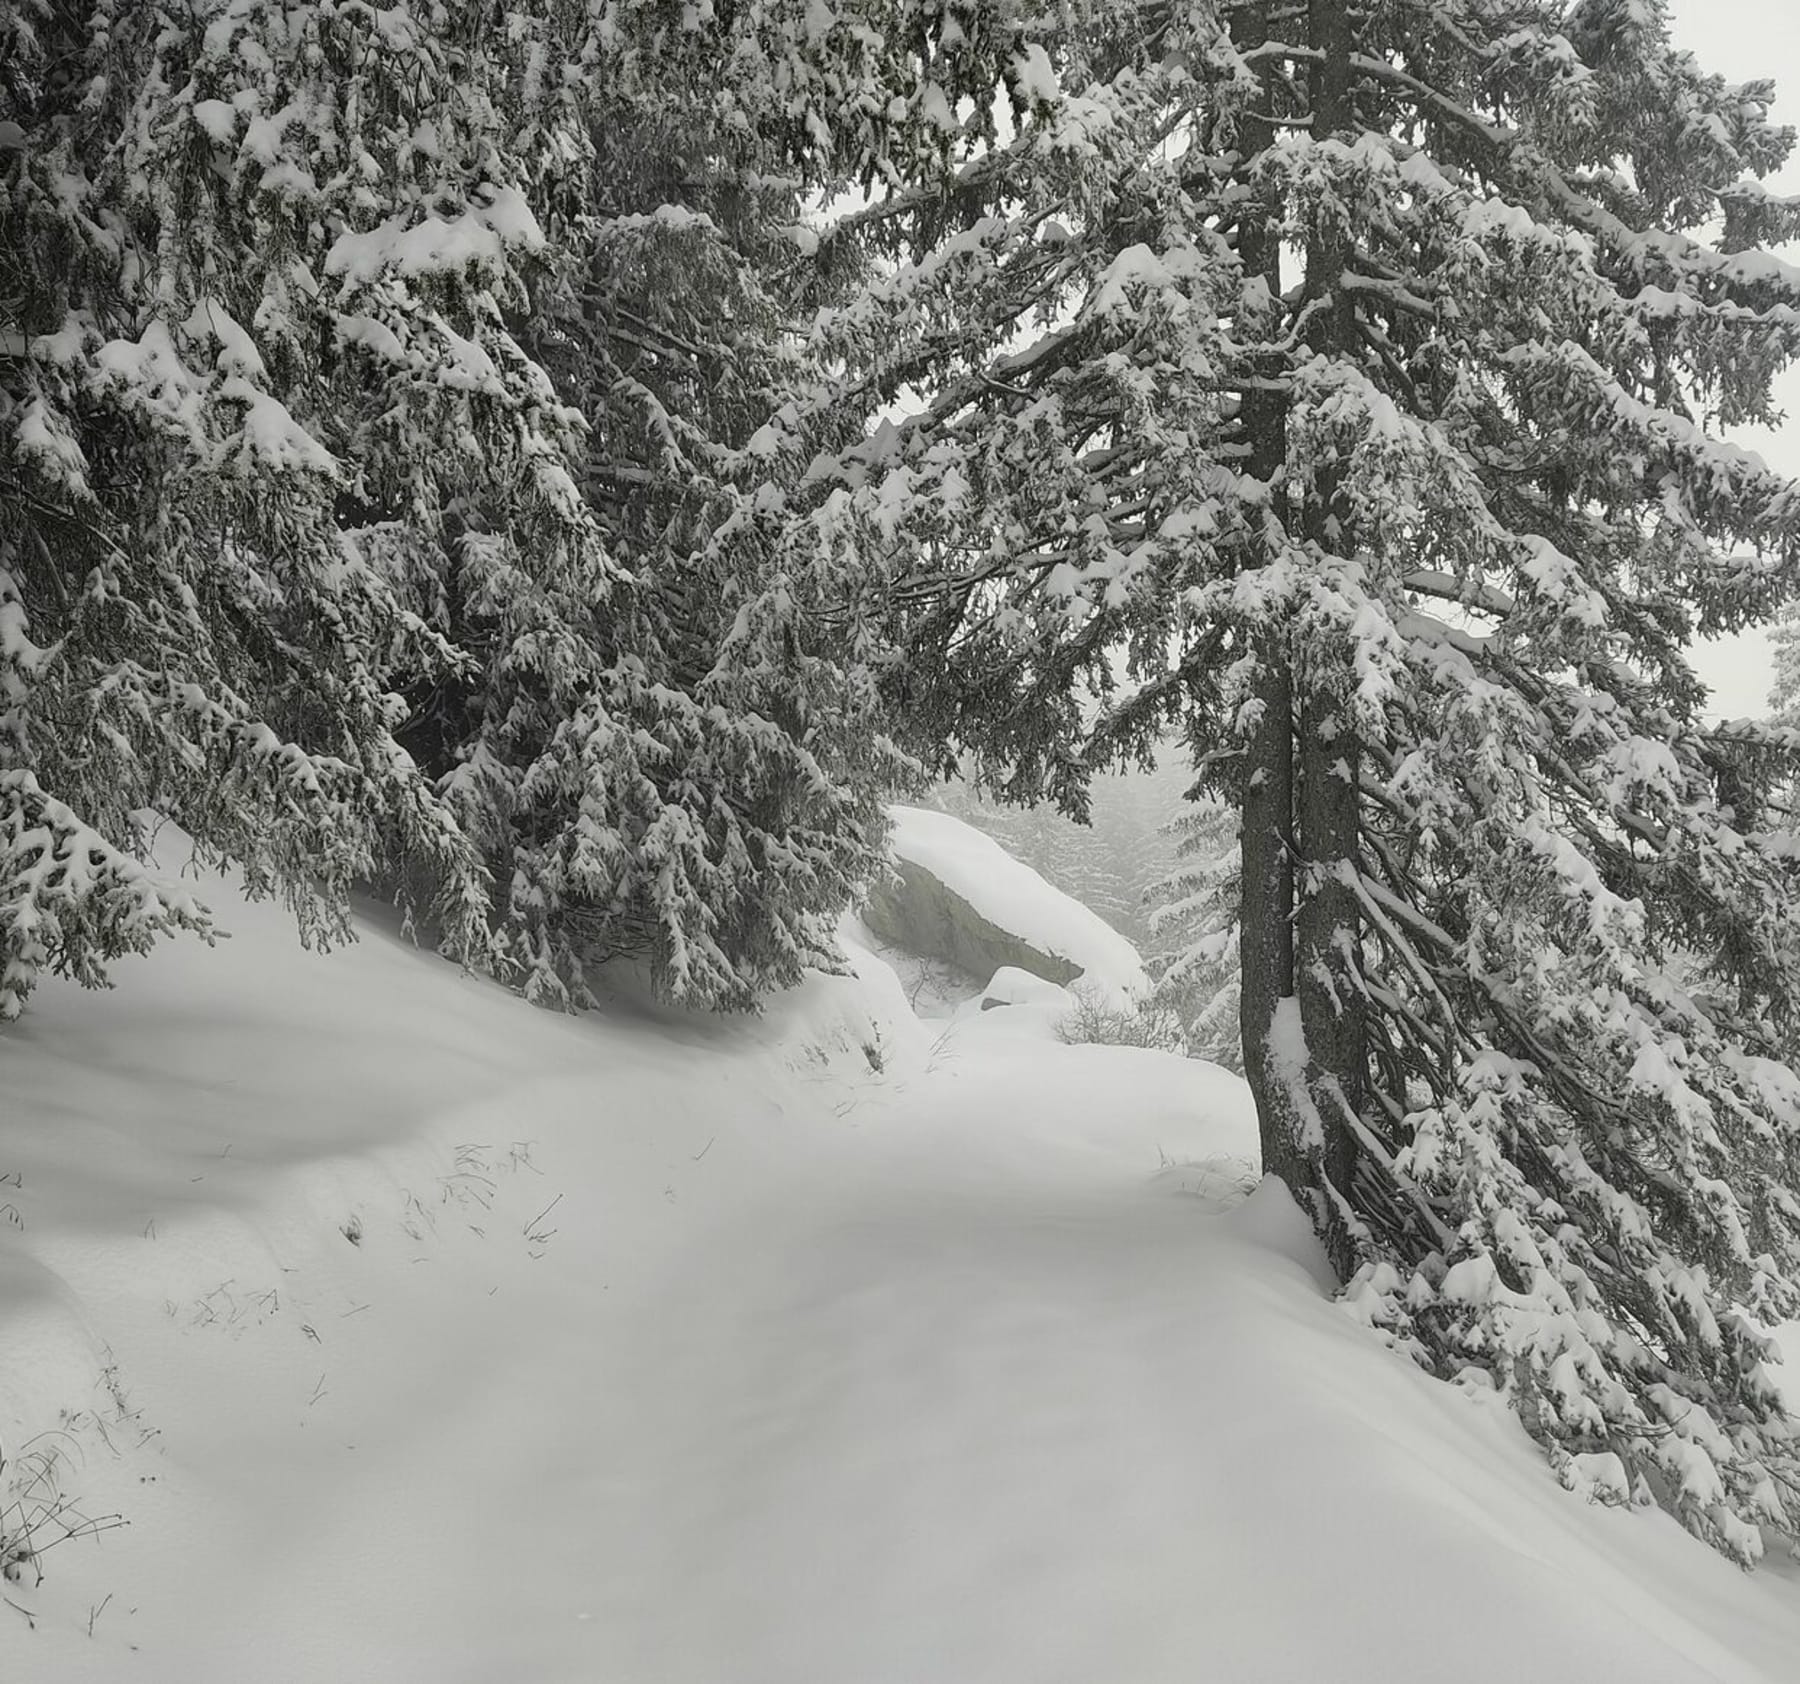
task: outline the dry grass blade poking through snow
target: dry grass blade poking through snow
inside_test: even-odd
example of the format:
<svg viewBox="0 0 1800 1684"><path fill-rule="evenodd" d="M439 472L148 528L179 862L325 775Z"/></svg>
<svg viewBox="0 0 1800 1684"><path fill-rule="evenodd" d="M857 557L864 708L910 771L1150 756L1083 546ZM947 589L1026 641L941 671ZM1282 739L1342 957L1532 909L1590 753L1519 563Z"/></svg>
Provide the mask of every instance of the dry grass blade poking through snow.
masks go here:
<svg viewBox="0 0 1800 1684"><path fill-rule="evenodd" d="M95 1536L130 1524L119 1514L88 1515L65 1487L75 1466L72 1451L79 1443L67 1430L59 1429L33 1437L12 1459L0 1455L0 1579L34 1588L44 1579L43 1557L53 1548L72 1539Z"/></svg>

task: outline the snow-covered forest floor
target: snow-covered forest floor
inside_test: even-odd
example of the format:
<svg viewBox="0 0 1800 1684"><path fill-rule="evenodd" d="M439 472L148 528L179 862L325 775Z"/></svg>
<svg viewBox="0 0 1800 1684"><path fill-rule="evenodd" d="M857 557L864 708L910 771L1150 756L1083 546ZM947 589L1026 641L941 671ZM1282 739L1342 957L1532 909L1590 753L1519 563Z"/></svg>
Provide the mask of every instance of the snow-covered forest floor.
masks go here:
<svg viewBox="0 0 1800 1684"><path fill-rule="evenodd" d="M1425 1380L1329 1300L1304 1222L1251 1182L1256 1133L1242 1085L1216 1068L1149 1051L1063 1045L1032 1005L921 1022L889 968L864 949L854 977L816 978L754 1020L696 1020L631 1003L576 1019L535 1010L365 921L360 946L324 960L296 950L285 918L211 885L231 941L162 949L96 997L53 983L9 1036L0 1237L0 1425L9 1525L34 1520L37 1544L115 1513L130 1525L56 1543L0 1590L0 1676L11 1679L779 1684L1109 1681L1792 1680L1800 1653L1800 1575L1781 1557L1744 1576L1661 1515L1600 1509L1562 1492L1513 1417L1490 1397Z"/></svg>

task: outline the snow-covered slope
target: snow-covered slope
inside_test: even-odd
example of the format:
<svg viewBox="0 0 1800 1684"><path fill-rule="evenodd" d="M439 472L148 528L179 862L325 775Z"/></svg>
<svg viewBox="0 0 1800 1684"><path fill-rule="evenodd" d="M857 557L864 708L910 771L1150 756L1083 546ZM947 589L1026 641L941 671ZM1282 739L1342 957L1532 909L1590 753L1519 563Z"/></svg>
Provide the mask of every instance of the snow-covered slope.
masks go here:
<svg viewBox="0 0 1800 1684"><path fill-rule="evenodd" d="M1065 960L1080 973L1082 982L1110 999L1146 993L1149 984L1140 956L1132 943L1079 901L1062 892L980 830L948 814L927 809L898 805L890 807L892 854L897 861L921 866L993 925L1016 936L1039 951Z"/></svg>
<svg viewBox="0 0 1800 1684"><path fill-rule="evenodd" d="M45 1458L85 1514L123 1513L131 1527L57 1545L4 1594L0 1678L200 1683L947 1684L1361 1681L1792 1680L1800 1650L1800 1584L1780 1566L1742 1577L1659 1516L1595 1510L1568 1496L1493 1400L1426 1382L1323 1296L1313 1250L1292 1207L1249 1186L1254 1139L1240 1083L1212 1067L1129 1049L1058 1044L1047 1005L967 1013L935 1038L911 1017L890 972L864 955L856 977L815 980L755 1022L707 1023L639 1008L572 1020L538 1012L379 931L329 960L297 952L281 917L214 891L233 941L162 950L101 997L53 987L0 1045L0 1215L0 1412L8 1477Z"/></svg>

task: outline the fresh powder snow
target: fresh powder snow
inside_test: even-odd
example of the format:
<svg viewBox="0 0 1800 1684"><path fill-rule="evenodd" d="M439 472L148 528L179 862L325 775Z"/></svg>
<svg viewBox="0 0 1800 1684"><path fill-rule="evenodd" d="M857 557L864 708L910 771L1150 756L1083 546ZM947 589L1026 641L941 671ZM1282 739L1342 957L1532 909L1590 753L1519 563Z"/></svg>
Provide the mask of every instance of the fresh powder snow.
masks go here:
<svg viewBox="0 0 1800 1684"><path fill-rule="evenodd" d="M1782 1560L1745 1576L1659 1513L1598 1508L1566 1492L1493 1394L1431 1382L1335 1305L1308 1226L1281 1192L1253 1187L1256 1128L1242 1084L1215 1066L1137 1049L1059 1043L1062 991L1000 985L1016 1003L925 1025L850 924L851 975L815 978L752 1020L702 1019L620 998L582 1018L539 1011L362 920L360 945L326 958L298 951L284 916L211 879L200 886L231 939L162 948L97 996L51 981L6 1041L0 1208L0 1417L10 1501L130 1524L52 1545L4 1589L6 1679L213 1683L966 1684L1332 1680L1334 1684L1787 1681L1800 1651L1800 1581Z"/></svg>

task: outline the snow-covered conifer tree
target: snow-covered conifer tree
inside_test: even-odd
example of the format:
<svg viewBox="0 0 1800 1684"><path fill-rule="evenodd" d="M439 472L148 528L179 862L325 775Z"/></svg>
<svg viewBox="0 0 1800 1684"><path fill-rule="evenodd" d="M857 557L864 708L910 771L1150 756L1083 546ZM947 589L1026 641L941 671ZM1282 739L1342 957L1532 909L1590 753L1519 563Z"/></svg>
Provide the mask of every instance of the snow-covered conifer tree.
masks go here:
<svg viewBox="0 0 1800 1684"><path fill-rule="evenodd" d="M1261 1113L1265 1163L1308 1207L1358 1310L1436 1371L1498 1386L1571 1484L1611 1501L1660 1498L1695 1532L1742 1562L1759 1555L1761 1526L1800 1532L1800 1461L1757 1321L1800 1311L1800 1080L1794 1075L1800 954L1791 840L1767 808L1781 739L1705 724L1689 639L1767 618L1793 586L1800 492L1716 429L1769 417L1769 378L1800 350L1800 275L1766 249L1800 228L1800 209L1759 185L1790 149L1764 84L1729 86L1671 47L1661 0L1279 6L1065 6L1057 34L1023 39L1008 71L1011 130L964 147L953 190L929 210L897 191L843 220L843 240L929 223L932 239L822 326L850 370L832 401L923 399L815 474L818 524L850 532L891 580L895 696L922 737L967 745L999 767L1015 792L1079 808L1093 768L1177 722L1200 747L1205 780L1239 810L1243 1060ZM1686 987L1672 960L1696 954L1705 982Z"/></svg>
<svg viewBox="0 0 1800 1684"><path fill-rule="evenodd" d="M835 917L874 868L881 836L878 795L900 767L877 729L876 694L860 640L815 613L833 557L781 548L780 486L795 473L781 419L801 367L792 347L796 318L822 280L802 221L803 195L826 191L842 167L832 144L795 128L779 83L804 50L787 15L711 21L674 33L654 7L607 34L589 126L595 155L581 249L556 288L540 292L530 342L588 423L580 480L608 555L626 577L590 640L594 670L519 737L515 681L489 697L479 756L457 783L477 833L518 831L521 811L532 816L512 861L515 923L546 931L535 983L548 993L579 988L581 953L641 947L677 997L738 1005L830 958Z"/></svg>
<svg viewBox="0 0 1800 1684"><path fill-rule="evenodd" d="M281 892L314 936L342 934L345 889L386 872L428 882L451 945L468 952L485 943L485 863L448 803L406 750L407 689L470 665L420 608L454 588L447 553L481 554L488 578L602 574L597 541L564 463L579 426L509 331L547 242L534 207L583 172L562 70L580 8L518 5L495 28L483 8L335 8L318 4L10 7L4 74L9 116L1 152L0 591L6 629L0 763L0 946L11 1013L45 963L99 981L104 959L204 913L142 871L145 815L178 822L204 859L236 863L254 892Z"/></svg>
<svg viewBox="0 0 1800 1684"><path fill-rule="evenodd" d="M143 869L147 821L174 819L212 860L293 901L308 935L341 935L345 890L375 876L428 894L454 948L493 955L537 998L579 1000L588 958L641 949L669 993L698 1002L740 1004L826 955L833 917L874 860L877 784L895 764L872 730L863 634L808 612L842 549L785 550L780 487L811 440L779 426L794 316L829 269L806 250L799 203L916 145L918 97L869 90L912 56L790 6L746 11L551 0L371 7L217 0L181 7L30 0L0 30L0 963L0 1012L13 1013L44 965L100 981L106 959L180 925L206 930L205 910Z"/></svg>

